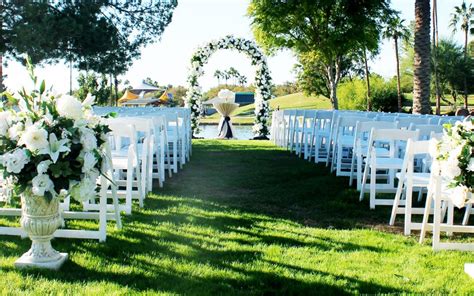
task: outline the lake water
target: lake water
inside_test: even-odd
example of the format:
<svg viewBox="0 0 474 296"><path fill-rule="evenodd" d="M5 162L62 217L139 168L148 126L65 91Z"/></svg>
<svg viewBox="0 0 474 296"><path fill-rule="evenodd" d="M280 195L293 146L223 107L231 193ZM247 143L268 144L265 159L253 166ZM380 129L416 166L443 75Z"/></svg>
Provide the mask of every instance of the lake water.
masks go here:
<svg viewBox="0 0 474 296"><path fill-rule="evenodd" d="M251 125L235 125L233 126L234 132L234 136L236 139L243 140L247 140L253 138L252 127ZM199 137L202 137L206 139L213 139L217 138L218 134L218 132L217 125L200 125L200 129L201 129L200 133L195 136Z"/></svg>

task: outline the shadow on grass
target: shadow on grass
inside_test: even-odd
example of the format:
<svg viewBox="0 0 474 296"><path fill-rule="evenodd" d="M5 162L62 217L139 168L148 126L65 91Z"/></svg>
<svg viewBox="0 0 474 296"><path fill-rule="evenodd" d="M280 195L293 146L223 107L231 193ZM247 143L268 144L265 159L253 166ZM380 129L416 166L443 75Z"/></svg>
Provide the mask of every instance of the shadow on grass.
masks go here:
<svg viewBox="0 0 474 296"><path fill-rule="evenodd" d="M388 248L334 238L328 236L320 237L307 231L306 227L356 228L369 227L386 222L388 215L386 210L369 211L367 204L358 202L355 190L347 188L347 180L331 176L325 167L309 163L263 142L236 142L198 141L194 149L192 161L178 174L167 180L164 189L155 189L156 194L146 200L145 210L135 209L133 215L124 217L124 229L108 235L106 243L100 244L95 241L56 239L54 245L56 249L71 253L71 258L59 273L34 270L20 271L7 267L2 271L67 284L96 283L107 282L138 292L150 291L183 294L289 294L297 295L324 294L346 294L358 291L365 293L399 293L404 291L393 287L342 275L298 265L282 255L279 261L267 259L273 248L284 251L291 249L303 257L312 252L333 252L345 257L352 252L389 253ZM17 257L27 250L30 241L17 238L2 237L10 243L1 245L0 256Z"/></svg>

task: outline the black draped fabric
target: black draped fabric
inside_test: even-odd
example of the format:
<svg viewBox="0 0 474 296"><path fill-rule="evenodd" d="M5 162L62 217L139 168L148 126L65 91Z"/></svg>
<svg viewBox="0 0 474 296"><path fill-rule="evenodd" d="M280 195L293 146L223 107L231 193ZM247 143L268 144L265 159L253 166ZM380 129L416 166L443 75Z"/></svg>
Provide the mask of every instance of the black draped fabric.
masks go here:
<svg viewBox="0 0 474 296"><path fill-rule="evenodd" d="M223 138L228 139L233 138L232 127L231 129L230 120L231 120L229 116L225 116L224 118L223 116L223 121L220 127L218 138Z"/></svg>

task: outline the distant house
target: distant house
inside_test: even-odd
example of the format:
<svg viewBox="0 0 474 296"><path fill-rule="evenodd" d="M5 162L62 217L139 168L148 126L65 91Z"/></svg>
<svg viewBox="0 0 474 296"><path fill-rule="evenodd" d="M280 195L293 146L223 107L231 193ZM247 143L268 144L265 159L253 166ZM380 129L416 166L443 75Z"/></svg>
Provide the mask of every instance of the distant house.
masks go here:
<svg viewBox="0 0 474 296"><path fill-rule="evenodd" d="M240 104L240 106L244 106L246 105L253 104L254 102L254 93L252 92L237 92L235 95L235 103Z"/></svg>
<svg viewBox="0 0 474 296"><path fill-rule="evenodd" d="M254 93L252 92L236 92L235 95L235 103L239 104L241 106L249 105L254 103ZM204 102L203 103L204 107L204 111L206 115L211 115L215 113L216 113L216 111L212 106L213 103L219 101L218 97L211 99Z"/></svg>

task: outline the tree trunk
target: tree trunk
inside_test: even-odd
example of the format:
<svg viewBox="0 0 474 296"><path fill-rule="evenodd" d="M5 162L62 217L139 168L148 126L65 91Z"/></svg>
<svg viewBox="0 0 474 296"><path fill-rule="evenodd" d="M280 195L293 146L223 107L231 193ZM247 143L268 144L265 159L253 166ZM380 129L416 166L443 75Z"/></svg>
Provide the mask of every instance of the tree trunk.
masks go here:
<svg viewBox="0 0 474 296"><path fill-rule="evenodd" d="M113 104L115 106L117 105L118 95L118 80L116 75L114 75L114 82L115 98Z"/></svg>
<svg viewBox="0 0 474 296"><path fill-rule="evenodd" d="M468 96L467 79L467 73L464 73L464 108L468 109ZM465 38L464 57L466 63L468 51L468 31L466 28L465 33Z"/></svg>
<svg viewBox="0 0 474 296"><path fill-rule="evenodd" d="M337 63L334 63L337 65L330 65L326 67L327 76L327 80L330 98L331 103L334 110L338 110L337 86L338 82L338 70Z"/></svg>
<svg viewBox="0 0 474 296"><path fill-rule="evenodd" d="M434 67L433 72L434 70L435 85L436 107L436 114L440 116L441 100L441 94L439 82L438 67L438 29L437 6L437 0L433 0L433 16L432 14L433 22L433 34L432 38L433 42L433 53Z"/></svg>
<svg viewBox="0 0 474 296"><path fill-rule="evenodd" d="M415 0L415 30L414 51L415 55L414 60L414 79L413 102L413 113L418 114L431 114L430 93L430 27L431 17L430 0Z"/></svg>
<svg viewBox="0 0 474 296"><path fill-rule="evenodd" d="M0 92L1 94L4 90L3 79L3 57L0 53Z"/></svg>
<svg viewBox="0 0 474 296"><path fill-rule="evenodd" d="M115 106L115 102L116 102L118 98L114 98L113 89L113 78L111 73L109 74L110 84L110 91L109 106Z"/></svg>
<svg viewBox="0 0 474 296"><path fill-rule="evenodd" d="M70 67L69 71L70 69L69 77L70 75L69 80L70 80L69 83L70 84L69 87L70 87L69 94L70 95L72 96L72 58L70 58L69 61L69 69Z"/></svg>
<svg viewBox="0 0 474 296"><path fill-rule="evenodd" d="M395 51L396 59L396 69L397 83L397 87L398 107L398 112L401 112L402 110L402 101L401 90L400 71L399 61L398 44L398 38L396 35L394 38Z"/></svg>
<svg viewBox="0 0 474 296"><path fill-rule="evenodd" d="M372 109L371 95L370 84L370 76L367 59L366 51L364 48L364 54L363 56L365 68L365 72L367 91L367 111L371 111Z"/></svg>

